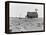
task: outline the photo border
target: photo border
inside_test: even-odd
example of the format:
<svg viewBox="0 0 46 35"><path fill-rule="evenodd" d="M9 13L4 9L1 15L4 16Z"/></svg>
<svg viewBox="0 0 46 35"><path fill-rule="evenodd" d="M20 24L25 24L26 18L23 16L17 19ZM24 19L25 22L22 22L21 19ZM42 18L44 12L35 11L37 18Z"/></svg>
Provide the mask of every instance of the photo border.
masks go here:
<svg viewBox="0 0 46 35"><path fill-rule="evenodd" d="M22 33L27 33L38 32L45 32L45 3L41 3L33 2L27 2L15 1L6 1L5 4L5 33L10 34ZM40 31L32 31L20 32L10 32L9 27L9 3L19 3L30 4L39 4L44 6L43 12L44 10L43 14L44 12L44 22L43 24L44 26L43 25L44 29Z"/></svg>

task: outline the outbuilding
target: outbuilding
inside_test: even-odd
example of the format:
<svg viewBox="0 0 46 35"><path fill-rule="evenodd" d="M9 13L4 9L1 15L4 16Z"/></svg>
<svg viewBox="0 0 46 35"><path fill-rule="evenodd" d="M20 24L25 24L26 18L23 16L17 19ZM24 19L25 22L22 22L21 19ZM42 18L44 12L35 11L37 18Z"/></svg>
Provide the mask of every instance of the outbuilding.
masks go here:
<svg viewBox="0 0 46 35"><path fill-rule="evenodd" d="M36 12L27 12L27 18L38 18L38 13Z"/></svg>

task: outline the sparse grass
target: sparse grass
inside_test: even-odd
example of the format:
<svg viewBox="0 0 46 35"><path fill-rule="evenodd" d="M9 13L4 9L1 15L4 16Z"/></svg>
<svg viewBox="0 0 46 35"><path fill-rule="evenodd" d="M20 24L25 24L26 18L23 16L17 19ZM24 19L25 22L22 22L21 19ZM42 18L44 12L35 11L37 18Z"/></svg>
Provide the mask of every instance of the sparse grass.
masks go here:
<svg viewBox="0 0 46 35"><path fill-rule="evenodd" d="M43 18L35 18L31 19L30 17L30 19L26 18L19 18L11 17L10 20L10 25L13 32L14 32L18 31L16 32L23 31L34 31L37 30L35 31L39 30L43 30Z"/></svg>

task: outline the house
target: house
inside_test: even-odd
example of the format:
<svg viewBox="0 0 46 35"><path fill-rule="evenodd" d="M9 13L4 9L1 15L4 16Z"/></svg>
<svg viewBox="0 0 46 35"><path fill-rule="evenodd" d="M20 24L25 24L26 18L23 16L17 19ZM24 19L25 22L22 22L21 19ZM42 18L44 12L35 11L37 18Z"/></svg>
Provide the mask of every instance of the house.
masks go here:
<svg viewBox="0 0 46 35"><path fill-rule="evenodd" d="M30 18L38 18L38 13L36 12L27 12L27 16L25 17Z"/></svg>

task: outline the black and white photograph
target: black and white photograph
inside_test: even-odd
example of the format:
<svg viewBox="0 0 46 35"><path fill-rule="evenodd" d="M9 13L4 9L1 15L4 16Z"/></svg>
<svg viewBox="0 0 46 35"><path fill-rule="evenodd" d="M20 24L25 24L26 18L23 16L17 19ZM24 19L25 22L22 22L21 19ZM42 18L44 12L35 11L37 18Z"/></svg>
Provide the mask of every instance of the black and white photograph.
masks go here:
<svg viewBox="0 0 46 35"><path fill-rule="evenodd" d="M31 1L28 5L28 3L9 3L9 31L12 32L26 32L31 31L29 32L34 31L43 31L44 29L44 23L45 25L44 20L44 4L41 3L41 4L34 3L36 4L33 3L32 5Z"/></svg>

